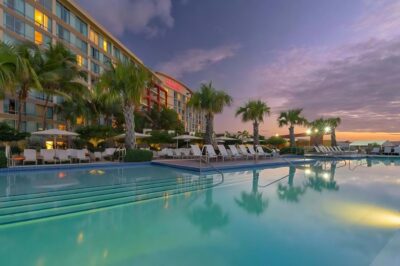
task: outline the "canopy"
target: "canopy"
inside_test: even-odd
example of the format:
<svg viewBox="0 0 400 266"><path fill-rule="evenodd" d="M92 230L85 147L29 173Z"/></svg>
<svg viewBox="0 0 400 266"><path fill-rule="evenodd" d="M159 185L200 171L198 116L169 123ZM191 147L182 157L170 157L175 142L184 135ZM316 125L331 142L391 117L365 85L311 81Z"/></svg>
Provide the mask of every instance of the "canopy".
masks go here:
<svg viewBox="0 0 400 266"><path fill-rule="evenodd" d="M72 132L56 129L48 129L50 130L39 131L31 133L31 135L46 136L77 136L80 134L73 132Z"/></svg>
<svg viewBox="0 0 400 266"><path fill-rule="evenodd" d="M380 146L394 146L390 141L386 140L364 140L362 141L356 141L351 143L350 146L353 147L360 147L367 146L371 145L376 144Z"/></svg>
<svg viewBox="0 0 400 266"><path fill-rule="evenodd" d="M219 141L235 141L238 139L223 136L221 137L217 137L216 140Z"/></svg>
<svg viewBox="0 0 400 266"><path fill-rule="evenodd" d="M202 138L190 135L180 135L175 137L172 139L177 140L187 140L185 141L192 140L198 140L202 139Z"/></svg>
<svg viewBox="0 0 400 266"><path fill-rule="evenodd" d="M152 136L150 135L141 133L135 132L135 138L147 138ZM114 138L119 139L125 138L126 134L121 134L119 135L118 135Z"/></svg>

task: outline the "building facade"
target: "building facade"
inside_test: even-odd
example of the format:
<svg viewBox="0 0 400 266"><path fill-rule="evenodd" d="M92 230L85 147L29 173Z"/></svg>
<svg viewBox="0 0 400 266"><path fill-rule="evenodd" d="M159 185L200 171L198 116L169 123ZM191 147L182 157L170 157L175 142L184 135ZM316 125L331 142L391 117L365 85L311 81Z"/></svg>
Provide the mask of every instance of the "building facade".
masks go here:
<svg viewBox="0 0 400 266"><path fill-rule="evenodd" d="M185 127L185 131L190 132L205 132L205 117L203 112L195 110L187 106L187 103L191 97L193 93L193 91L181 82L170 76L164 73L156 72L157 77L161 80L161 85L167 93L167 107L173 109L178 113L179 117L183 122Z"/></svg>
<svg viewBox="0 0 400 266"><path fill-rule="evenodd" d="M144 66L143 62L97 22L73 1L67 0L0 0L0 40L11 43L30 41L44 47L51 43L61 42L74 53L78 64L87 74L85 81L89 88L96 82L100 75L110 64L119 61L131 61ZM44 100L47 96L42 93L32 90L24 107L23 119L21 129L30 132L43 129L42 125L44 108ZM162 87L157 84L161 83L153 72L154 82L147 91L142 101L143 105L149 108L155 104L166 105L167 94ZM14 127L17 119L18 101L9 97L0 101L0 121L5 121ZM48 128L63 127L63 121L58 120L53 107L63 100L59 97L52 97L46 115Z"/></svg>

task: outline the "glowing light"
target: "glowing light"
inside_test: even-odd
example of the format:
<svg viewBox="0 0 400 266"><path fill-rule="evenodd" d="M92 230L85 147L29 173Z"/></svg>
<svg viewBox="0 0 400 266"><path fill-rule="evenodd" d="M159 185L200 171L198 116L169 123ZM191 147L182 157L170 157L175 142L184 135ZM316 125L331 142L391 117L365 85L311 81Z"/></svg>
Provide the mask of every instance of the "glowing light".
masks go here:
<svg viewBox="0 0 400 266"><path fill-rule="evenodd" d="M311 169L305 169L305 173L306 175L310 175L312 173Z"/></svg>
<svg viewBox="0 0 400 266"><path fill-rule="evenodd" d="M330 176L329 173L325 173L327 172L323 173L322 177L326 180L328 180Z"/></svg>
<svg viewBox="0 0 400 266"><path fill-rule="evenodd" d="M329 127L325 127L325 129L324 129L326 133L330 132L331 130L331 128Z"/></svg>
<svg viewBox="0 0 400 266"><path fill-rule="evenodd" d="M317 133L320 131L317 129L315 129L314 132Z"/></svg>
<svg viewBox="0 0 400 266"><path fill-rule="evenodd" d="M88 172L92 175L102 175L106 173L104 172L106 171L100 170L93 169L95 170L91 170Z"/></svg>
<svg viewBox="0 0 400 266"><path fill-rule="evenodd" d="M78 235L77 240L77 244L79 244L83 243L84 239L84 235L83 232L80 232Z"/></svg>
<svg viewBox="0 0 400 266"><path fill-rule="evenodd" d="M311 129L307 129L306 133L307 135L311 135L312 131Z"/></svg>
<svg viewBox="0 0 400 266"><path fill-rule="evenodd" d="M386 228L400 228L400 214L398 211L384 208L378 206L365 204L355 203L346 203L335 203L331 205L331 208L328 208L328 212L335 217L340 220L347 223L352 224L363 226L371 227Z"/></svg>
<svg viewBox="0 0 400 266"><path fill-rule="evenodd" d="M58 174L58 178L60 179L64 179L62 178L66 177L66 173L64 172L59 172Z"/></svg>
<svg viewBox="0 0 400 266"><path fill-rule="evenodd" d="M279 134L277 133L276 132L275 137L279 137Z"/></svg>

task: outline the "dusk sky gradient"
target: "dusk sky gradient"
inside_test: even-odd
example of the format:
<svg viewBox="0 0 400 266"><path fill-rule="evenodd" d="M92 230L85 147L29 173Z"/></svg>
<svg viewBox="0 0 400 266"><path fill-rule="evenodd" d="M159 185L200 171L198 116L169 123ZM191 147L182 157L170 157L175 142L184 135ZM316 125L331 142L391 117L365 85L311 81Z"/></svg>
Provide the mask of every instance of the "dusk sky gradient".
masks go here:
<svg viewBox="0 0 400 266"><path fill-rule="evenodd" d="M278 133L287 135L287 128L278 129L276 120L278 112L291 108L303 108L307 118L340 116L343 122L339 129L339 140L368 138L400 140L399 126L400 122L400 1L392 0L269 0L77 0L84 8L149 66L156 71L161 71L177 78L196 91L201 83L212 80L216 88L225 90L234 97L234 104L216 118L216 132L251 129L251 123L244 124L234 116L235 109L249 99L263 99L272 109L272 114L260 128L261 134L269 136ZM364 132L387 132L373 135Z"/></svg>

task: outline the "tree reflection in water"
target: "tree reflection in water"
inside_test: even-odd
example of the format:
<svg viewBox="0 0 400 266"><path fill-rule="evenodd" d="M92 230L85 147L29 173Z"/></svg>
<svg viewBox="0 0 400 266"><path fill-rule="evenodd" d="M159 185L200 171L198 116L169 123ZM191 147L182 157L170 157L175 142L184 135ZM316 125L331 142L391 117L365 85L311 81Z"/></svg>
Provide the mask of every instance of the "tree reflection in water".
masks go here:
<svg viewBox="0 0 400 266"><path fill-rule="evenodd" d="M314 176L309 176L309 177L306 183L306 187L310 188L316 191L321 192L324 190L338 191L339 187L336 182L334 178L335 178L336 168L336 161L334 161L330 163L330 168L329 172L325 170L324 170L322 165L316 166L311 168L312 170L312 175Z"/></svg>
<svg viewBox="0 0 400 266"><path fill-rule="evenodd" d="M288 181L287 185L279 183L278 188L278 195L279 199L288 201L289 202L298 202L299 200L299 196L304 194L306 190L307 189L303 186L294 186L294 179L296 172L296 167L294 166L290 166L289 170Z"/></svg>
<svg viewBox="0 0 400 266"><path fill-rule="evenodd" d="M201 233L205 234L209 234L212 230L219 229L225 226L229 223L229 215L223 211L220 205L213 202L213 186L212 188L213 180L212 176L207 178L207 182L210 186L205 191L205 198L204 205L199 206L195 206L192 210L189 211L188 216L189 219L192 224L200 228Z"/></svg>
<svg viewBox="0 0 400 266"><path fill-rule="evenodd" d="M262 193L258 192L258 190L259 172L257 170L253 170L253 175L252 190L250 193L246 192L242 192L241 195L240 199L235 198L235 202L238 203L236 204L251 214L255 214L258 216L262 214L268 206L268 200L264 200L262 196Z"/></svg>

